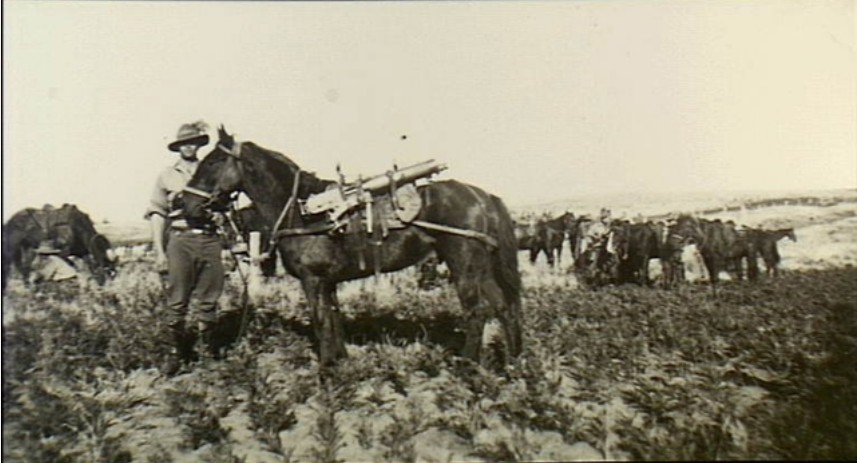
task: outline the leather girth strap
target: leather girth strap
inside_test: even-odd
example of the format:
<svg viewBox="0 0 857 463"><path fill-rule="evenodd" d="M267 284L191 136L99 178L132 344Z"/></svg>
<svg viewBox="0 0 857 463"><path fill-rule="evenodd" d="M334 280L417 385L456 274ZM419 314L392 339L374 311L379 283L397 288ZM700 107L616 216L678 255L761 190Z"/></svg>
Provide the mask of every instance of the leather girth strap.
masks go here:
<svg viewBox="0 0 857 463"><path fill-rule="evenodd" d="M433 223L420 220L415 220L411 222L411 224L419 227L442 232L460 235L465 237L477 239L495 248L499 247L498 241L494 238L486 234L477 231L458 228Z"/></svg>

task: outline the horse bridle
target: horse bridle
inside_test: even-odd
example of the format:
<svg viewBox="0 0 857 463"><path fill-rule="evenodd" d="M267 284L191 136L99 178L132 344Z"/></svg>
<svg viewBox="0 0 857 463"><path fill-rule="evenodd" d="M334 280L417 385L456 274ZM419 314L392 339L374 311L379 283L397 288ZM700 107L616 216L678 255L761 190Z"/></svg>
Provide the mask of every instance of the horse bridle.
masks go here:
<svg viewBox="0 0 857 463"><path fill-rule="evenodd" d="M269 244L271 247L275 246L280 237L277 233L280 227L286 219L292 217L291 213L294 209L294 205L297 201L301 175L301 169L296 167L292 191L282 210L274 224L270 235ZM205 199L207 201L201 206L205 209L210 211L212 205L218 201L221 193L216 185L212 192L206 192L197 188L186 186L182 190ZM238 169L241 169L241 146L239 141L231 149L219 142L217 147L228 155L236 160ZM231 206L237 200L237 194L235 198L228 198L228 204Z"/></svg>
<svg viewBox="0 0 857 463"><path fill-rule="evenodd" d="M222 193L216 185L211 193L197 188L186 185L183 189L184 192L189 193L207 200L201 207L210 211L215 203L219 201ZM216 147L231 157L239 161L241 160L240 151L240 143L236 143L231 149L220 143ZM226 198L226 202L231 203L235 201L235 198ZM240 170L240 162L237 165Z"/></svg>

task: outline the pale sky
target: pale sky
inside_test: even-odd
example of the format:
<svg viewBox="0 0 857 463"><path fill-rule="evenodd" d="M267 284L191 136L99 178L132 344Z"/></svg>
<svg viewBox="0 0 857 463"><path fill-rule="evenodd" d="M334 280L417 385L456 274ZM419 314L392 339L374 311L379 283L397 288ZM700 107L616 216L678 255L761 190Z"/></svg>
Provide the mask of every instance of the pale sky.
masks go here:
<svg viewBox="0 0 857 463"><path fill-rule="evenodd" d="M330 179L338 162L349 176L378 174L396 162L401 166L433 158L450 164L442 178L455 178L482 187L514 205L604 193L857 188L857 63L854 1L790 0L473 2L284 3L276 2L35 2L14 0L3 2L3 219L24 207L73 202L97 220L140 220L158 173L177 159L166 147L181 123L203 119L213 127L222 123L238 137L284 153L304 168Z"/></svg>

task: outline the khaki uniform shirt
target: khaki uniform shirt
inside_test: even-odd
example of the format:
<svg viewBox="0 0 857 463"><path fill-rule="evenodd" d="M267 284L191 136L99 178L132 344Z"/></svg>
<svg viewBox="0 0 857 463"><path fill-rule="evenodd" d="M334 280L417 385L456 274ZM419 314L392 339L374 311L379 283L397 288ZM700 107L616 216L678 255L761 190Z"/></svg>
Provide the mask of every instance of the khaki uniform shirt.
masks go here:
<svg viewBox="0 0 857 463"><path fill-rule="evenodd" d="M580 252L584 252L589 248L597 243L609 234L606 250L611 253L614 251L611 229L605 224L600 221L596 221L588 224L585 230L581 241Z"/></svg>
<svg viewBox="0 0 857 463"><path fill-rule="evenodd" d="M179 160L173 165L164 170L158 177L152 193L149 207L143 217L148 219L154 214L158 214L166 218L171 219L170 227L177 229L183 229L188 228L187 224L179 215L181 210L172 210L172 205L175 198L180 194L195 172L198 162L189 163Z"/></svg>
<svg viewBox="0 0 857 463"><path fill-rule="evenodd" d="M42 255L35 258L32 265L30 278L32 282L63 281L77 277L78 273L77 269L68 261L56 255Z"/></svg>

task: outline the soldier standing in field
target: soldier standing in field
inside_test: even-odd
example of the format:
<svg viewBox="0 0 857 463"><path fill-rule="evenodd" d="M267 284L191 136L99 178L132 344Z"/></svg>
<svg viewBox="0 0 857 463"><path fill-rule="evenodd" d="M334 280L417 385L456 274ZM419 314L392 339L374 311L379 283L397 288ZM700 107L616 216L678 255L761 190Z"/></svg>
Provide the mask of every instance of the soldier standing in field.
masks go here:
<svg viewBox="0 0 857 463"><path fill-rule="evenodd" d="M222 292L224 283L224 270L221 258L222 244L216 232L216 225L210 220L198 220L191 223L182 216L182 191L195 172L199 162L197 151L209 141L205 123L199 122L181 125L175 140L168 145L169 150L179 153L179 159L158 176L145 217L150 221L157 268L160 273L167 272L167 336L172 351L161 369L165 375L173 375L178 372L182 365L191 362L193 355L194 333L185 325L192 294L197 298L200 310L199 335L206 347L207 354L215 354L211 337L216 317L217 302Z"/></svg>

